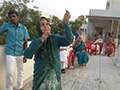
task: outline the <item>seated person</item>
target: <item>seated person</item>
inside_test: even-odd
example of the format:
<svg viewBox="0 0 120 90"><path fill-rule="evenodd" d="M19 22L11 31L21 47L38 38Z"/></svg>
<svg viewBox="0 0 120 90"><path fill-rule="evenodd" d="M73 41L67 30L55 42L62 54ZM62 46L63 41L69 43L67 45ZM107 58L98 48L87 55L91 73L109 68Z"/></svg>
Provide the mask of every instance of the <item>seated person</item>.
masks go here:
<svg viewBox="0 0 120 90"><path fill-rule="evenodd" d="M95 42L97 39L97 34L94 34L93 42Z"/></svg>
<svg viewBox="0 0 120 90"><path fill-rule="evenodd" d="M66 69L68 64L66 63L68 63L67 58L67 57L69 54L68 49L67 51L68 47L62 47L61 45L60 50L60 54L61 66L61 72L64 73L65 73L65 67Z"/></svg>
<svg viewBox="0 0 120 90"><path fill-rule="evenodd" d="M88 54L84 51L87 49L86 45L84 41L81 40L83 39L79 36L75 42L74 46L73 47L75 50L75 54L77 55L78 59L78 64L81 65L85 64L86 65L89 59Z"/></svg>
<svg viewBox="0 0 120 90"><path fill-rule="evenodd" d="M116 37L113 31L112 34L109 36L114 39Z"/></svg>
<svg viewBox="0 0 120 90"><path fill-rule="evenodd" d="M105 51L105 55L110 56L113 52L115 44L114 38L109 38L111 39L107 42L106 43Z"/></svg>
<svg viewBox="0 0 120 90"><path fill-rule="evenodd" d="M98 46L96 48L96 52L100 51L101 50L102 52L101 48L102 50L103 41L101 37L101 35L98 35L96 40L93 42L92 47ZM93 53L95 51L94 49Z"/></svg>

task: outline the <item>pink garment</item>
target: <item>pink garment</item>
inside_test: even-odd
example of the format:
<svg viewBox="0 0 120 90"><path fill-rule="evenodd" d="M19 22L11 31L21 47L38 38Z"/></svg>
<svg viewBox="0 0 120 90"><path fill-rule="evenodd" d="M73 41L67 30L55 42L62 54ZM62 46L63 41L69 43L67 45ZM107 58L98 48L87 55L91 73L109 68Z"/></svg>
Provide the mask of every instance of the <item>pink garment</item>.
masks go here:
<svg viewBox="0 0 120 90"><path fill-rule="evenodd" d="M110 36L113 38L117 37L113 34Z"/></svg>

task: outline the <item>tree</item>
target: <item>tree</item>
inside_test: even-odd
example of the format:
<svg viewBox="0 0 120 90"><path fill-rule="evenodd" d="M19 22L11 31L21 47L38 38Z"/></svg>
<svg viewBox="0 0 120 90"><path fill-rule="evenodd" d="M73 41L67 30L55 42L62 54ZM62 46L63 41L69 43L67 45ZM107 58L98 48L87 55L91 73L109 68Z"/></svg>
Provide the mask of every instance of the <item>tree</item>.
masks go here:
<svg viewBox="0 0 120 90"><path fill-rule="evenodd" d="M53 16L50 21L51 27L51 33L54 34L59 33L57 34L63 35L64 33L64 28L62 20L61 21L58 17L54 16Z"/></svg>
<svg viewBox="0 0 120 90"><path fill-rule="evenodd" d="M37 22L39 19L40 18L39 11L35 11L34 9L31 9L27 7L27 3L31 1L33 2L35 0L15 0L7 1L3 0L2 5L0 8L0 27L5 23L9 21L8 15L7 15L10 10L16 10L18 12L20 20L19 18L19 22L26 26L28 30L30 36L30 40L33 38L31 37L37 36L36 26ZM58 17L54 16L50 19L49 19L51 27L51 33L54 34L59 33L57 34L63 35L65 31L64 32L64 28L62 20L61 21ZM70 21L70 23L72 30L73 34L75 34L78 27L79 28L81 27L83 23L87 23L84 16L82 15L80 16L74 21ZM0 44L5 44L5 39L6 33L5 33L1 36L0 37ZM32 8L39 9L37 8L39 7L35 6Z"/></svg>
<svg viewBox="0 0 120 90"><path fill-rule="evenodd" d="M76 21L72 21L70 22L72 29L73 34L75 35L77 29L81 27L83 23L84 25L84 23L87 24L87 23L84 16L82 14L80 17L79 15L77 19L74 20Z"/></svg>
<svg viewBox="0 0 120 90"><path fill-rule="evenodd" d="M87 23L84 16L82 15L80 16L78 16L78 20L82 22L83 25L83 23L87 24Z"/></svg>
<svg viewBox="0 0 120 90"><path fill-rule="evenodd" d="M50 19L49 20L49 21L51 25L51 33L54 34L59 33L57 34L63 35L65 33L63 24L62 19L61 21L58 17L54 16ZM70 21L70 24L72 29L72 33L75 35L77 28L79 28L83 25L82 24L86 23L85 24L87 23L84 16L82 15L80 16L76 19L74 20L76 21Z"/></svg>

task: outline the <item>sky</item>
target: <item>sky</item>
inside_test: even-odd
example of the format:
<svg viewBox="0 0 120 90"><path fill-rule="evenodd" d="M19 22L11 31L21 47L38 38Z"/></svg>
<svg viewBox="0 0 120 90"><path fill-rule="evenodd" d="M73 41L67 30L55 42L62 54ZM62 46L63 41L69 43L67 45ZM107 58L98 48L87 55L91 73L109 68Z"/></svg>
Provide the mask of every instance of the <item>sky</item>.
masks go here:
<svg viewBox="0 0 120 90"><path fill-rule="evenodd" d="M90 8L91 9L100 9L105 10L106 6L106 4L107 0L34 0L34 2L31 2L26 5L30 8L33 8L33 6L36 6L40 8L37 10L44 12L48 14L57 16L58 18L63 19L63 17L66 9L67 10L69 11L71 15L71 19L69 20L74 20L78 18L78 16L82 15L86 16L84 15L89 15ZM2 1L4 0L0 0L0 2ZM29 0L31 1L33 0Z"/></svg>
<svg viewBox="0 0 120 90"><path fill-rule="evenodd" d="M74 20L78 18L78 16L82 15L86 16L84 15L89 15L90 8L91 9L100 9L105 10L106 8L106 4L107 0L34 0L34 1L32 4L31 2L28 4L26 5L31 8L34 6L40 7L39 8L38 10L46 13L52 15L54 15L61 19L63 18L65 11L66 10L68 10L70 12L71 16L71 20Z"/></svg>

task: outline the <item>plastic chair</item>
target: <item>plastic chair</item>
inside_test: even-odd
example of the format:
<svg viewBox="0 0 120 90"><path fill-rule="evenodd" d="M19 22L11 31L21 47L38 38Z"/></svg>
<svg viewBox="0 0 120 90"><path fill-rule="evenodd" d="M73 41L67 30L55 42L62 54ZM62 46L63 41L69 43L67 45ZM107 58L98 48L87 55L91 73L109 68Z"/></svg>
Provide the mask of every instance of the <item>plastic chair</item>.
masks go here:
<svg viewBox="0 0 120 90"><path fill-rule="evenodd" d="M90 51L90 56L91 56L93 52L91 51L95 50L95 56L97 52L96 53L97 45L93 44L95 45L95 47L91 47L93 43L94 42L86 41L85 43L87 47L88 52L87 50L88 54L90 49L91 53Z"/></svg>
<svg viewBox="0 0 120 90"><path fill-rule="evenodd" d="M76 54L75 55L75 50L73 49L72 61L72 66L74 66L74 61Z"/></svg>
<svg viewBox="0 0 120 90"><path fill-rule="evenodd" d="M68 69L70 69L71 62L71 58L73 51L73 49L72 49L69 54L69 56L67 56L68 60ZM75 39L71 45L73 48L73 46L75 42Z"/></svg>
<svg viewBox="0 0 120 90"><path fill-rule="evenodd" d="M71 50L69 54L69 56L67 56L68 60L68 69L70 69L71 62L71 58L73 51Z"/></svg>
<svg viewBox="0 0 120 90"><path fill-rule="evenodd" d="M89 52L89 51L91 48L91 46L93 43L89 41L86 41L85 43L87 47L88 52L87 50L88 54Z"/></svg>

